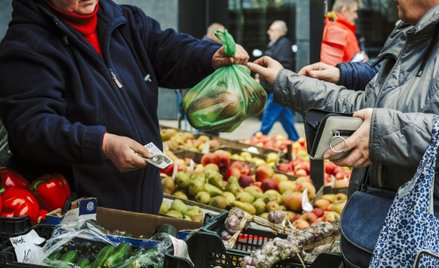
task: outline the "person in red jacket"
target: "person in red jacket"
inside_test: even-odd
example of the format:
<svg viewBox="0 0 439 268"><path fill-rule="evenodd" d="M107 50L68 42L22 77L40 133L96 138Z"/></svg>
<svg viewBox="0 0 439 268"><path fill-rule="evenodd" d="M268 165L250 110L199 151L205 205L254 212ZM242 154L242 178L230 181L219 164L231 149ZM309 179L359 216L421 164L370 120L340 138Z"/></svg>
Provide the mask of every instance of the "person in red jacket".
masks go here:
<svg viewBox="0 0 439 268"><path fill-rule="evenodd" d="M359 0L336 0L333 6L333 11L328 13L323 31L321 50L320 61L334 66L338 63L342 62L361 61L367 60L367 56L360 49L358 40L356 36L356 26L354 22L358 15L357 13L359 5Z"/></svg>

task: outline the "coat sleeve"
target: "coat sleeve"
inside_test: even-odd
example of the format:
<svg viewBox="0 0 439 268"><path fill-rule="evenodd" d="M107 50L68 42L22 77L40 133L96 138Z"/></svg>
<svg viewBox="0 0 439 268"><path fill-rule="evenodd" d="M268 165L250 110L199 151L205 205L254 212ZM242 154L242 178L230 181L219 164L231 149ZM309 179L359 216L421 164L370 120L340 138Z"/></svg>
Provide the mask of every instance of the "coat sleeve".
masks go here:
<svg viewBox="0 0 439 268"><path fill-rule="evenodd" d="M381 67L382 63L377 64L373 66L369 63L357 62L347 62L345 63L341 63L336 65L340 70L340 79L339 84L344 86L347 88L352 89L357 91L360 90L364 90L366 86L373 77L377 74Z"/></svg>
<svg viewBox="0 0 439 268"><path fill-rule="evenodd" d="M381 108L376 108L373 113L370 134L370 158L373 162L377 162L392 166L399 166L416 167L425 151L431 141L432 130L435 118L438 116L432 113L405 113L396 110Z"/></svg>
<svg viewBox="0 0 439 268"><path fill-rule="evenodd" d="M302 114L307 110L311 108L315 108L338 112L351 113L361 108L365 97L369 93L350 90L343 86L335 85L335 84L304 76L298 75L297 73L283 69L279 73L275 81L274 90L274 101L283 105L291 107L294 110Z"/></svg>
<svg viewBox="0 0 439 268"><path fill-rule="evenodd" d="M179 33L172 29L163 30L157 21L147 16L139 9L133 7L136 13L137 12L135 24L142 40L160 86L171 88L185 88L193 86L203 78L214 71L212 65L212 56L221 46L207 40L199 40L187 34Z"/></svg>
<svg viewBox="0 0 439 268"><path fill-rule="evenodd" d="M106 130L104 126L94 125L89 127L79 122L73 123L63 116L69 107L66 101L65 82L66 84L65 66L57 64L51 59L40 54L38 50L32 51L20 49L18 44L12 44L9 48L3 49L0 55L0 70L1 74L0 83L1 90L0 97L0 115L9 133L8 137L11 151L16 152L33 162L47 165L79 163L94 164L102 164L104 160L102 149L102 137Z"/></svg>

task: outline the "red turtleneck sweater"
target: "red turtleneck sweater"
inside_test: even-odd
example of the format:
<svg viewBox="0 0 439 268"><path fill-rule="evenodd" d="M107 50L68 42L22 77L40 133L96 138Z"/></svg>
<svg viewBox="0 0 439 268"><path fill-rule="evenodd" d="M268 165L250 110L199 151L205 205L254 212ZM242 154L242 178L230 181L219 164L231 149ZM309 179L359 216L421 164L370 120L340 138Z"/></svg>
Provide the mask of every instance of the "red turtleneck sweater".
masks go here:
<svg viewBox="0 0 439 268"><path fill-rule="evenodd" d="M58 14L60 18L73 28L82 34L87 41L94 47L98 54L102 57L102 51L99 42L97 34L97 24L98 20L97 16L99 5L96 5L95 9L91 14L83 15L71 12L64 11L57 8L51 4L48 5Z"/></svg>

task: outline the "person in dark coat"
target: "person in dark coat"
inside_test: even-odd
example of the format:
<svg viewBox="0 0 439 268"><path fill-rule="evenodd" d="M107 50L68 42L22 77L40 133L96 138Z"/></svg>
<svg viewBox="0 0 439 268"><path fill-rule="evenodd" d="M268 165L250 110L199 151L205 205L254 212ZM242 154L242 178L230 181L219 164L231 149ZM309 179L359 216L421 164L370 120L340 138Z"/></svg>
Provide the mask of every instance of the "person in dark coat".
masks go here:
<svg viewBox="0 0 439 268"><path fill-rule="evenodd" d="M289 139L295 141L299 138L299 136L295 127L294 113L290 108L274 103L272 91L273 91L273 86L268 83L263 79L261 79L261 84L265 90L269 93L268 96L266 105L262 115L262 120L260 132L266 135L270 132L274 124L279 120L287 134ZM267 49L264 53L265 56L269 56L282 64L285 69L293 69L293 59L292 42L285 36L288 30L285 21L277 20L272 23L267 32L270 38L270 42Z"/></svg>
<svg viewBox="0 0 439 268"><path fill-rule="evenodd" d="M238 45L235 57L227 58L219 45L197 39L170 29L162 29L157 21L149 17L138 7L127 5L119 5L111 0L12 0L13 11L8 30L0 45L0 116L8 132L11 155L8 165L22 173L30 180L45 173L60 172L69 179L70 185L79 196L96 196L100 206L141 212L158 213L163 193L158 168L148 164L142 157L152 157L144 145L151 142L161 149L162 145L157 114L158 87L183 88L191 87L219 67L233 63L245 64L250 56Z"/></svg>

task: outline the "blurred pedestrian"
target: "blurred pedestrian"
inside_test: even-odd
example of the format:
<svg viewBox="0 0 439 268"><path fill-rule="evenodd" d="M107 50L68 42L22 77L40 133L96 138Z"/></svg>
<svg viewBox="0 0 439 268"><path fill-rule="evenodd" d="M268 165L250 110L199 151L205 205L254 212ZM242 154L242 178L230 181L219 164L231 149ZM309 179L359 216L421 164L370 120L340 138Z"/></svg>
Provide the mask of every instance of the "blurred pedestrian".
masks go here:
<svg viewBox="0 0 439 268"><path fill-rule="evenodd" d="M262 121L260 131L266 136L271 130L276 121L279 121L286 132L290 140L296 141L299 137L295 127L294 112L289 108L273 102L273 86L263 79L261 79L261 84L265 90L269 93L266 105L262 115ZM270 41L264 55L268 56L280 62L285 69L293 69L293 59L294 55L292 49L292 43L286 36L288 29L286 23L281 20L277 20L272 23L267 31Z"/></svg>
<svg viewBox="0 0 439 268"><path fill-rule="evenodd" d="M320 61L334 66L338 63L343 62L348 62L367 61L367 55L360 48L360 44L357 38L355 21L358 17L359 0L335 0L332 11L327 14L323 31L321 50Z"/></svg>

